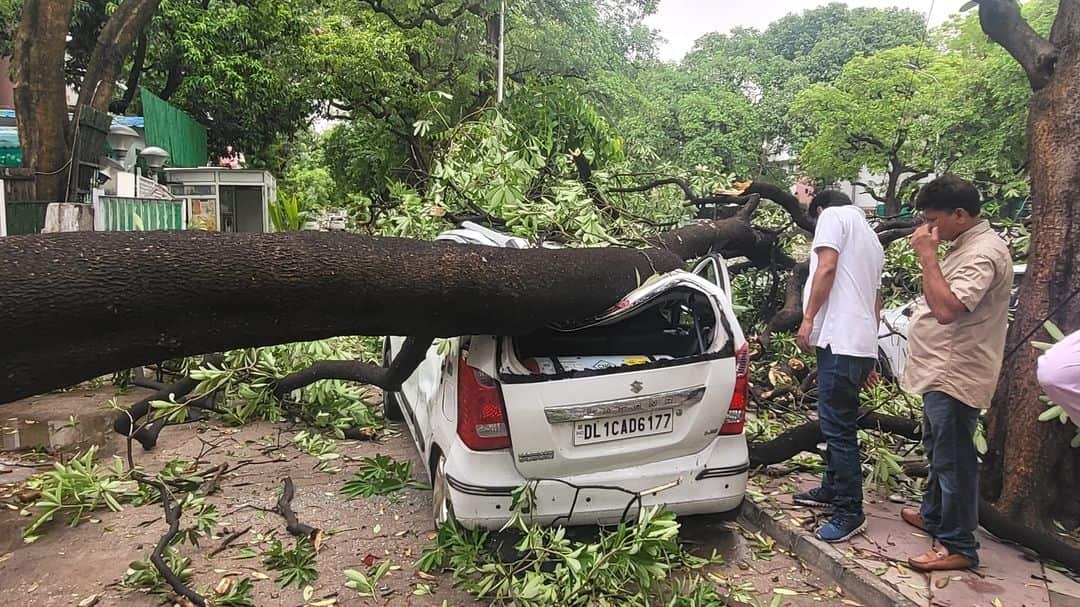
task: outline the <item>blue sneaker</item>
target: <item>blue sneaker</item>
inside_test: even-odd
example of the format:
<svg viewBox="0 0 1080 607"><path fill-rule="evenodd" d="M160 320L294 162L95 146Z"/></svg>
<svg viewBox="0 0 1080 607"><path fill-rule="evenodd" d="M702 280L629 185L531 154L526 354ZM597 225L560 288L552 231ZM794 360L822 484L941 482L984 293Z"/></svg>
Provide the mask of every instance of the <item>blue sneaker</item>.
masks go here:
<svg viewBox="0 0 1080 607"><path fill-rule="evenodd" d="M865 515L835 514L829 521L818 529L816 534L819 539L829 543L842 542L863 531L867 528Z"/></svg>
<svg viewBox="0 0 1080 607"><path fill-rule="evenodd" d="M799 505L811 507L826 508L832 508L834 496L832 492L822 487L815 487L806 492L796 493L793 497L793 502Z"/></svg>

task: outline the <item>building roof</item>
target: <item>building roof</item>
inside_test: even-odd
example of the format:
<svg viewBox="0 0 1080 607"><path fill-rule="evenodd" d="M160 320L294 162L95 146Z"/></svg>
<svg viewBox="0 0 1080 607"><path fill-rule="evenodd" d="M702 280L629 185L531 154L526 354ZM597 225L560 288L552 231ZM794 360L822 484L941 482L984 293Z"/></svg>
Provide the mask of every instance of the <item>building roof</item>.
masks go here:
<svg viewBox="0 0 1080 607"><path fill-rule="evenodd" d="M122 125L134 128L144 128L144 118L141 116L114 116L112 125ZM14 120L16 116L15 111L10 109L0 109L0 119L7 119ZM69 113L69 118L72 116Z"/></svg>

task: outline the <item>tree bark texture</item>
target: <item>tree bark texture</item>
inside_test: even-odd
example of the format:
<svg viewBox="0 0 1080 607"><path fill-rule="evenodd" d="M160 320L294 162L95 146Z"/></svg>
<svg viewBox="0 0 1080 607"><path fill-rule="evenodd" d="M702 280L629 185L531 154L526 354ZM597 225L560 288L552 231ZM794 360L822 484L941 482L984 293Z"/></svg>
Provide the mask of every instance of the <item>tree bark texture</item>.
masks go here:
<svg viewBox="0 0 1080 607"><path fill-rule="evenodd" d="M26 0L23 6L16 36L12 64L12 74L16 115L24 166L36 170L35 182L36 196L39 200L60 201L64 197L70 151L70 142L65 93L64 66L67 26L72 17L74 0Z"/></svg>
<svg viewBox="0 0 1080 607"><path fill-rule="evenodd" d="M1038 352L1021 340L1049 317L1066 332L1080 328L1080 304L1063 305L1068 297L1080 288L1080 173L1080 107L1076 103L1080 90L1080 37L1073 36L1069 44L1061 47L1053 77L1032 96L1028 125L1029 155L1033 197L1030 253L1015 320L1011 326L1005 352L1016 352L1005 363L993 405L987 419L989 449L983 471L983 495L1006 517L1032 527L1048 528L1052 519L1068 525L1080 524L1080 450L1068 446L1074 430L1071 426L1037 421L1037 416L1045 410L1035 372ZM1060 16L1069 19L1068 11L1080 12L1075 3L1062 3ZM1046 339L1045 335L1036 333L1036 339Z"/></svg>
<svg viewBox="0 0 1080 607"><path fill-rule="evenodd" d="M651 275L684 267L684 260L727 248L748 231L745 220L733 219L692 224L666 234L656 242L666 248L506 249L337 233L224 234L203 232L73 233L10 237L0 240L0 344L0 402L7 402L121 369L181 356L350 334L451 336L473 334L520 334L554 322L587 317L603 311Z"/></svg>

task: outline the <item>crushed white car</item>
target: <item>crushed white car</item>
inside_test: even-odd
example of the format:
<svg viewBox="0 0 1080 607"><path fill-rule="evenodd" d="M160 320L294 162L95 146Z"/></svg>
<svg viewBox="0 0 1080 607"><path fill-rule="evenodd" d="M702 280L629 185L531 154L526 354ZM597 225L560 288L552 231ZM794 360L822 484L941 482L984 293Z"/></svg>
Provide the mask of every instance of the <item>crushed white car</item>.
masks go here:
<svg viewBox="0 0 1080 607"><path fill-rule="evenodd" d="M640 506L663 504L678 514L719 513L736 514L745 494L749 454L743 430L748 386L748 347L731 305L725 262L717 255L701 262L694 272L674 271L647 282L597 318L514 336L473 335L450 339L432 346L418 369L404 382L400 392L385 394L384 411L388 419L405 421L430 475L434 492L433 516L437 524L452 518L467 528L500 529L510 517L513 489L534 481L536 504L532 519L542 524L613 524L633 517ZM521 248L529 243L470 223L439 237L457 242ZM400 351L404 337L390 337L385 344L385 362Z"/></svg>

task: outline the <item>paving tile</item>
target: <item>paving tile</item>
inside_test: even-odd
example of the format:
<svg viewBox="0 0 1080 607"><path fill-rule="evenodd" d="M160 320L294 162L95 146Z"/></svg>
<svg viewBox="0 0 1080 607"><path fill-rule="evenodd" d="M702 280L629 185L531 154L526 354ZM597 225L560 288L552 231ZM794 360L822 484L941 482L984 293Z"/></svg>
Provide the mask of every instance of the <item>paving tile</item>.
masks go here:
<svg viewBox="0 0 1080 607"><path fill-rule="evenodd" d="M920 605L928 605L930 600L929 579L925 574L912 570L902 563L898 566L882 559L874 558L858 557L851 559L861 567L886 582L906 597Z"/></svg>
<svg viewBox="0 0 1080 607"><path fill-rule="evenodd" d="M931 597L930 588L930 581L927 575L912 570L903 565L898 567L894 564L883 574L878 576L891 585L907 598L920 605L929 605Z"/></svg>
<svg viewBox="0 0 1080 607"><path fill-rule="evenodd" d="M969 571L934 573L930 589L934 607L969 607L973 605L991 605L996 597L1004 607L1051 607L1049 593L1044 582L1039 579L1043 572L1041 564L1027 559L1023 553L1015 548L1000 543L980 530L977 534L981 547L979 551L980 565L977 574Z"/></svg>
<svg viewBox="0 0 1080 607"><path fill-rule="evenodd" d="M1054 570L1044 567L1043 572L1044 577L1048 580L1048 585L1051 607L1080 607L1080 583Z"/></svg>
<svg viewBox="0 0 1080 607"><path fill-rule="evenodd" d="M932 544L929 535L912 528L898 517L902 506L867 487L864 509L868 518L868 531L834 547L847 559L884 581L913 602L928 607L995 607L994 598L1004 607L1080 607L1080 583L1051 570L1047 570L1014 547L999 542L980 529L977 533L981 545L980 554L981 564L977 572L938 572L928 576L906 568L907 557L925 552ZM808 534L825 519L818 510L792 504L791 485L802 491L817 485L818 477L807 474L799 474L771 480L761 489L769 498L769 511L787 526L798 528Z"/></svg>

